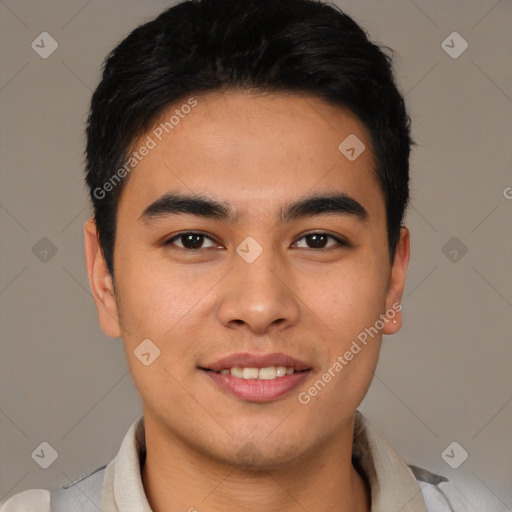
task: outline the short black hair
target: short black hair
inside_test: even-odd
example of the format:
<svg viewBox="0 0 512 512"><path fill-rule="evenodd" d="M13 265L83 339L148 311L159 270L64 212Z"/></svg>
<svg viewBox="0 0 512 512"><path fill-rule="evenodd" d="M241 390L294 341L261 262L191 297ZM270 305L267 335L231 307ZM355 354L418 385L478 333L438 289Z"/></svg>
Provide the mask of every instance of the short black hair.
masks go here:
<svg viewBox="0 0 512 512"><path fill-rule="evenodd" d="M230 90L245 90L273 93L310 94L331 104L343 107L354 113L369 131L376 164L375 171L385 198L389 255L393 261L409 196L409 157L411 145L410 120L393 75L391 50L371 42L366 32L337 6L314 0L187 0L175 5L129 34L105 59L101 81L93 95L87 124L86 175L101 247L110 273L114 276L113 259L118 201L126 179L120 180L127 174L118 172L126 163L133 143L153 127L167 107L194 94Z"/></svg>

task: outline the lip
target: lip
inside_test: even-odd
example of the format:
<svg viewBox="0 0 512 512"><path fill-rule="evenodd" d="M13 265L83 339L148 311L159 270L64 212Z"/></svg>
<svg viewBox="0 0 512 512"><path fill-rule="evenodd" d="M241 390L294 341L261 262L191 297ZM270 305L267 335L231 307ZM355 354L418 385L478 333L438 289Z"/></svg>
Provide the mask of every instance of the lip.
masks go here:
<svg viewBox="0 0 512 512"><path fill-rule="evenodd" d="M248 353L237 353L222 358L212 363L199 368L209 379L223 391L245 401L262 403L276 400L288 394L310 376L313 370L312 366L292 356L282 353L273 353L260 355ZM273 366L282 366L295 369L295 373L269 380L247 379L216 373L221 370L235 367L248 368L264 368Z"/></svg>
<svg viewBox="0 0 512 512"><path fill-rule="evenodd" d="M217 372L223 369L236 367L257 368L264 368L272 366L282 366L293 369L298 372L312 369L312 367L303 361L283 353L273 353L262 355L247 353L238 353L226 356L212 363L199 367L204 370L211 370Z"/></svg>
<svg viewBox="0 0 512 512"><path fill-rule="evenodd" d="M306 370L269 380L251 379L245 379L201 369L204 374L224 391L244 401L262 403L276 400L288 394L302 383L310 376L311 370Z"/></svg>

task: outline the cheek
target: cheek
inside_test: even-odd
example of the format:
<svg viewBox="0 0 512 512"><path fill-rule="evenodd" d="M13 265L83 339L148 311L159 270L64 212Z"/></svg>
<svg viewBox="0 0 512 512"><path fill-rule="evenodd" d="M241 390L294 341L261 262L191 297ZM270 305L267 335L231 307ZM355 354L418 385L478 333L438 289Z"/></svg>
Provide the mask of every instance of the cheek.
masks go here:
<svg viewBox="0 0 512 512"><path fill-rule="evenodd" d="M126 357L134 383L145 405L159 410L160 413L171 415L173 406L185 411L188 406L184 384L190 376L193 367L188 363L194 360L191 356L197 336L190 323L191 316L201 304L200 299L207 291L206 286L187 286L179 277L179 271L171 276L160 271L157 266L139 265L135 258L124 264L119 274L124 276L119 286L119 307L124 329L122 338Z"/></svg>
<svg viewBox="0 0 512 512"><path fill-rule="evenodd" d="M119 275L123 276L119 286L120 304L128 332L135 331L149 337L161 338L169 335L171 330L196 307L200 304L211 288L216 276L201 274L199 266L189 265L177 266L148 255L137 255L133 254L131 258L119 263Z"/></svg>
<svg viewBox="0 0 512 512"><path fill-rule="evenodd" d="M373 325L385 308L386 287L382 272L378 271L375 265L369 265L362 262L341 268L324 276L313 279L309 278L304 285L307 290L308 304L317 315L342 342L355 336L362 330Z"/></svg>
<svg viewBox="0 0 512 512"><path fill-rule="evenodd" d="M214 306L215 294L215 285L221 278L223 273L216 270L206 273L197 266L192 265L179 267L166 263L154 262L148 265L149 257L134 257L119 264L119 275L124 277L118 284L119 311L123 328L122 336L126 355L138 386L148 387L154 390L170 378L169 372L180 381L189 377L194 368L192 362L196 360L196 340L202 338L199 334L201 327L205 325ZM148 338L159 349L158 359L149 367L144 367L136 357L134 353L139 345Z"/></svg>

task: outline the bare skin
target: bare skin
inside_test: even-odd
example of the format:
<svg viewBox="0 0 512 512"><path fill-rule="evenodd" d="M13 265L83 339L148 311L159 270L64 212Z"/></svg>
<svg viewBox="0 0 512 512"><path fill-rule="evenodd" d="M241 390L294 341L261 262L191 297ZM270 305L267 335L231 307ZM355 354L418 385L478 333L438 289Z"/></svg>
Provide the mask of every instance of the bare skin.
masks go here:
<svg viewBox="0 0 512 512"><path fill-rule="evenodd" d="M355 411L368 391L379 356L382 335L375 336L307 405L298 400L350 347L353 340L401 300L409 257L409 233L405 227L393 262L389 262L384 196L375 175L370 136L355 115L310 96L253 94L234 91L196 96L197 106L143 158L127 179L119 202L114 256L115 290L99 246L93 218L85 223L87 270L102 329L109 337L122 337L130 370L143 402L147 451L142 478L148 500L154 512L194 511L202 512L233 511L297 512L370 511L370 490L351 462ZM310 370L300 386L274 400L260 403L238 397L217 386L203 369L224 356L240 352L260 355L281 352L307 363ZM233 210L233 218L220 220L187 213L164 215L144 223L139 217L149 205L166 193L196 194L218 201ZM366 219L352 213L319 213L282 222L277 215L284 206L310 195L346 194L366 209ZM367 147L358 158L351 162L337 148L349 134L355 134ZM144 339L150 339L161 352L150 366L143 365L133 352ZM262 253L249 264L235 250L249 236L262 248ZM392 335L400 329L402 319L400 311L380 331ZM198 240L199 249L177 235L194 231L206 235ZM133 145L138 148L151 132ZM179 104L166 111L165 120Z"/></svg>

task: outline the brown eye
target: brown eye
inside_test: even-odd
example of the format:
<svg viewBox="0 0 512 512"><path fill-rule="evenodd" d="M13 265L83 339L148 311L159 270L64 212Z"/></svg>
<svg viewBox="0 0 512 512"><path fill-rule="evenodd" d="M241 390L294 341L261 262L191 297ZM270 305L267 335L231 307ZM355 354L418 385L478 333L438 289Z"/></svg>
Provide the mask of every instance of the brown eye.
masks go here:
<svg viewBox="0 0 512 512"><path fill-rule="evenodd" d="M308 235L305 237L311 248L323 248L325 247L327 243L329 238L327 235L323 234L311 234L313 235Z"/></svg>
<svg viewBox="0 0 512 512"><path fill-rule="evenodd" d="M187 250L200 250L206 248L203 244L205 240L209 240L212 244L208 247L214 247L216 246L210 238L204 234L200 233L192 232L184 232L186 233L181 233L173 237L165 242L165 245L174 245L182 249Z"/></svg>
<svg viewBox="0 0 512 512"><path fill-rule="evenodd" d="M340 246L348 246L349 244L345 241L339 238L329 234L325 233L317 232L319 233L312 233L304 235L303 237L299 239L298 243L302 240L306 240L306 247L303 248L312 249L328 249L337 245ZM329 240L329 239L334 240L334 244L327 245Z"/></svg>

